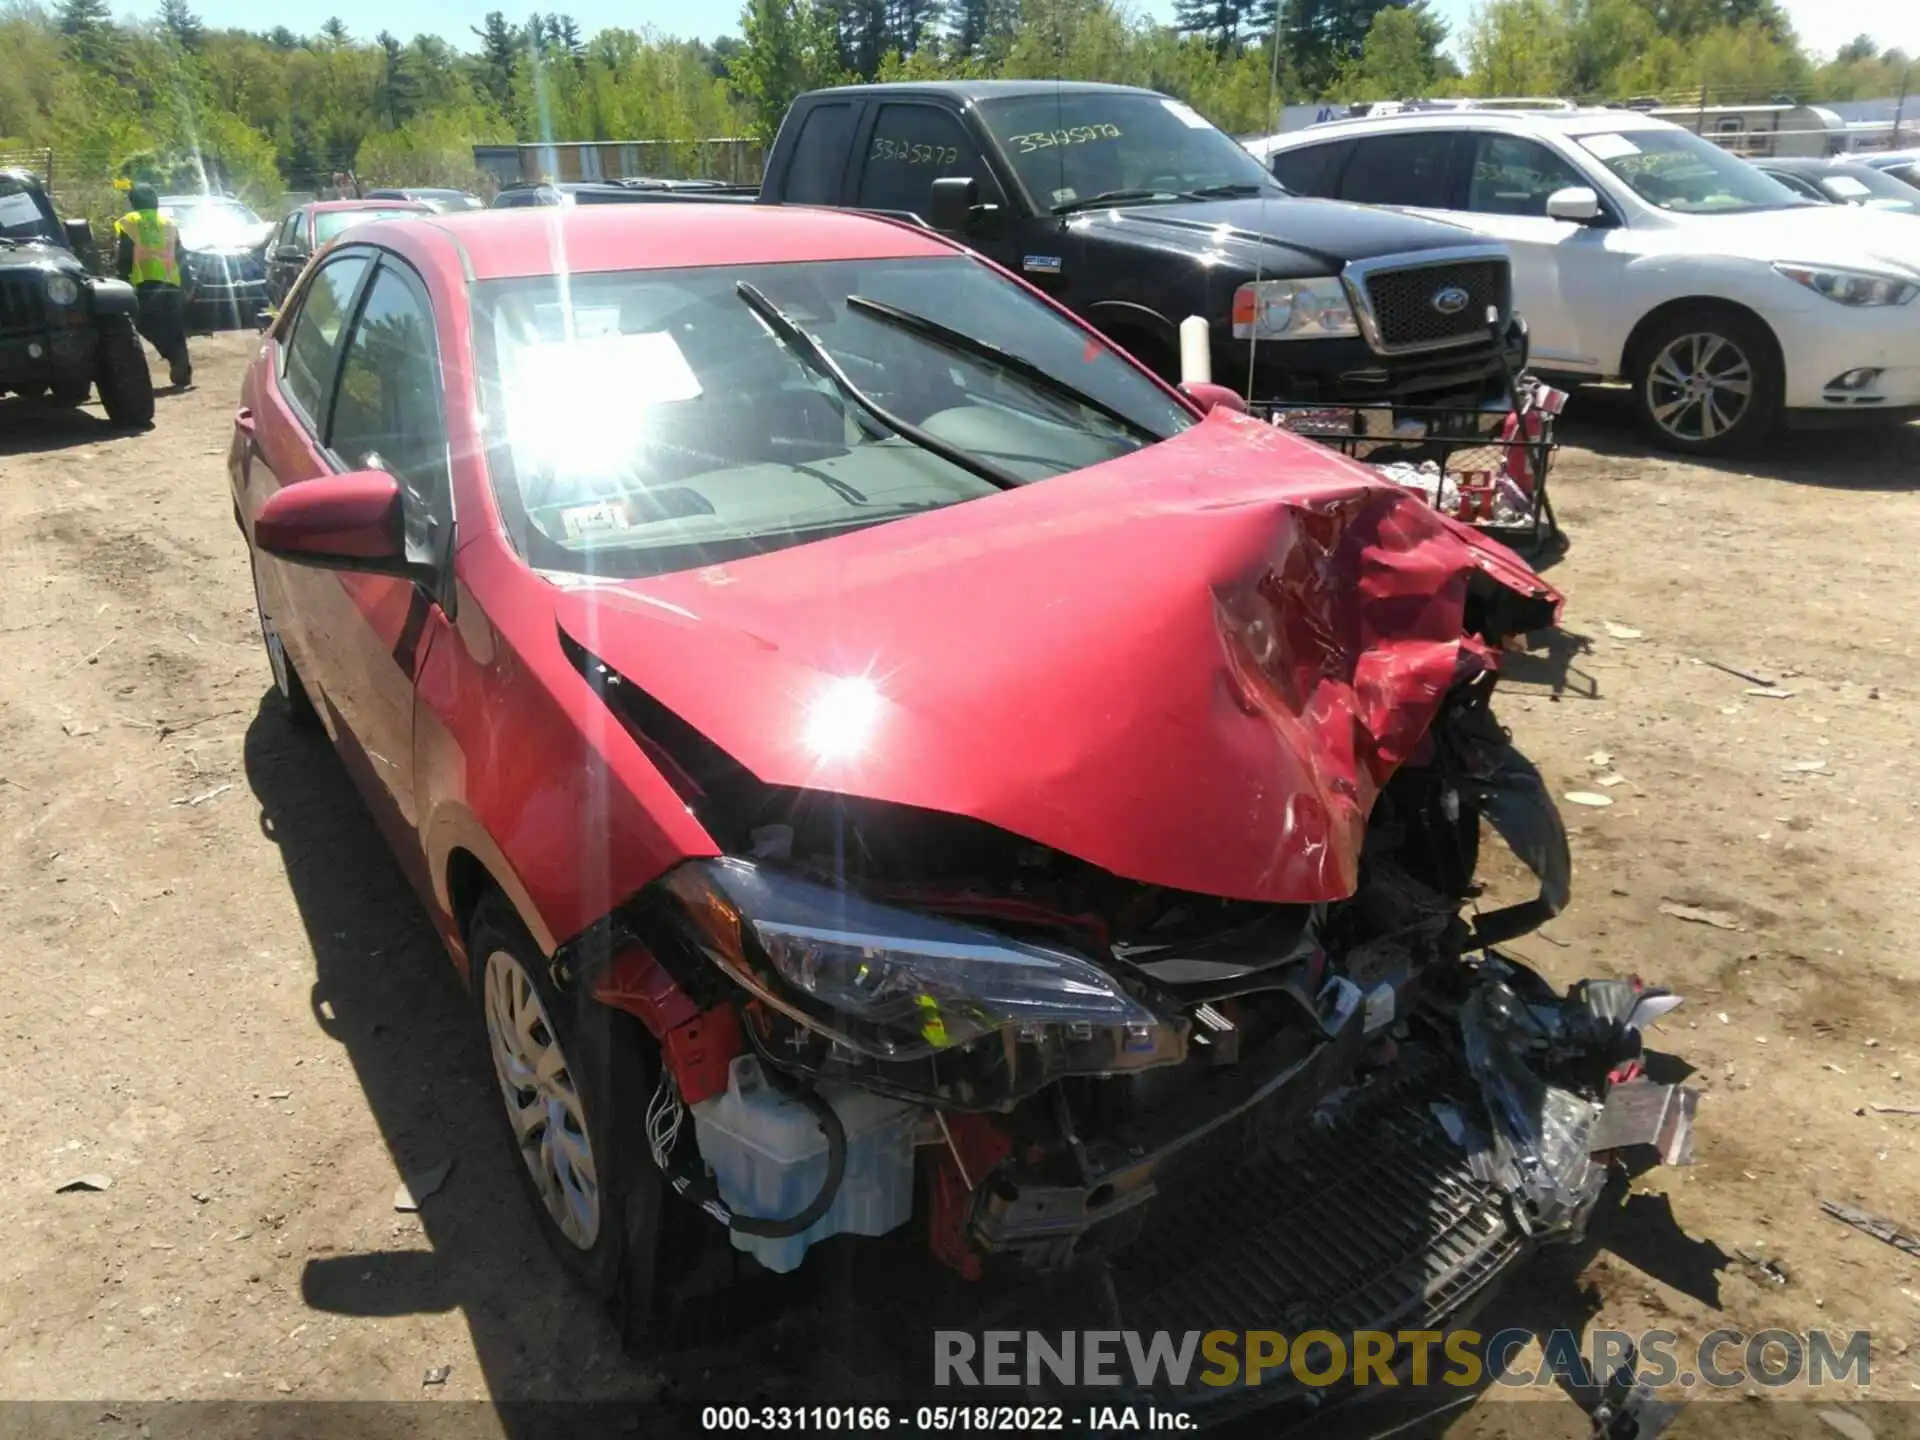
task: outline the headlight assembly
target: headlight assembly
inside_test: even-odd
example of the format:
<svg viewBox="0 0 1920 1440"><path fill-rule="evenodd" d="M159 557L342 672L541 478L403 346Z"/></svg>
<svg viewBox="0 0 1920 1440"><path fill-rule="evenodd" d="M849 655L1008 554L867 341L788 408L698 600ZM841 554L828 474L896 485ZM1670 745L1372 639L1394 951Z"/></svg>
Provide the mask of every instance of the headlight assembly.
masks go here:
<svg viewBox="0 0 1920 1440"><path fill-rule="evenodd" d="M1837 303L1858 308L1902 305L1908 303L1920 290L1920 285L1900 277L1848 269L1779 262L1772 266L1776 272Z"/></svg>
<svg viewBox="0 0 1920 1440"><path fill-rule="evenodd" d="M1345 285L1336 276L1304 279L1259 281L1241 285L1234 294L1232 318L1235 339L1282 340L1354 337L1360 334Z"/></svg>
<svg viewBox="0 0 1920 1440"><path fill-rule="evenodd" d="M63 273L53 272L48 275L45 284L45 295L54 305L67 306L75 304L79 297L79 287L71 277Z"/></svg>
<svg viewBox="0 0 1920 1440"><path fill-rule="evenodd" d="M663 882L705 955L761 1000L831 1044L835 1053L911 1070L916 1062L956 1060L965 1051L990 1062L1008 1091L1023 1091L1067 1073L1106 1074L1173 1062L1185 1054L1185 1021L1162 1019L1105 971L1081 956L918 912L883 905L846 891L739 860L723 859L684 864ZM911 1078L896 1073L894 1084L909 1087Z"/></svg>

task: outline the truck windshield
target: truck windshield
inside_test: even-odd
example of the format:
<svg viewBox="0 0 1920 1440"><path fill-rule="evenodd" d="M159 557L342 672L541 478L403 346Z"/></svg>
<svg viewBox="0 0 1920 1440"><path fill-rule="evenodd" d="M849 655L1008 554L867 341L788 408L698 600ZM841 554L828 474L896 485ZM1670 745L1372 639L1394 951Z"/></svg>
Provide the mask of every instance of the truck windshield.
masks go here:
<svg viewBox="0 0 1920 1440"><path fill-rule="evenodd" d="M1702 137L1676 128L1578 136L1578 143L1650 204L1677 213L1721 214L1804 206L1818 203L1797 195L1784 184Z"/></svg>
<svg viewBox="0 0 1920 1440"><path fill-rule="evenodd" d="M1025 484L1128 455L1194 423L1186 407L1112 349L974 259L941 257L566 275L484 282L473 289L475 347L490 473L510 535L528 562L544 570L633 578L742 557L990 495L999 489L979 469ZM744 279L819 347L861 393L920 433L920 442L876 422L741 300ZM939 454L943 448L986 462L976 470ZM964 333L967 344L949 342L945 328Z"/></svg>
<svg viewBox="0 0 1920 1440"><path fill-rule="evenodd" d="M1116 203L1196 196L1285 194L1252 154L1180 101L1149 93L1063 90L982 101L979 114L1012 164L1036 210L1060 212L1102 197L1116 197Z"/></svg>

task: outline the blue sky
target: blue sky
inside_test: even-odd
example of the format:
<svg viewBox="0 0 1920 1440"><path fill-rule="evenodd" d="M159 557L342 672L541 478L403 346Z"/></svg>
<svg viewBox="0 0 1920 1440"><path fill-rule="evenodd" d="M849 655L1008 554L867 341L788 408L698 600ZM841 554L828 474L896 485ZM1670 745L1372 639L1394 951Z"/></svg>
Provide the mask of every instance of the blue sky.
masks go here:
<svg viewBox="0 0 1920 1440"><path fill-rule="evenodd" d="M495 4L514 16L535 8L571 12L589 34L606 26L654 27L669 33L709 38L722 33L737 33L738 0L543 0L536 6L511 0L312 0L274 12L262 10L254 0L198 0L203 20L216 25L261 28L278 21L300 30L316 30L329 14L338 14L356 36L368 37L384 28L406 37L422 31L440 34L458 45L471 44L470 25ZM1804 39L1814 50L1829 53L1858 33L1872 34L1884 45L1898 45L1920 57L1920 0L1785 0L1785 6ZM1435 0L1435 8L1459 30L1472 10L1474 0ZM1171 0L1127 0L1134 8L1161 19L1171 14ZM158 2L128 5L123 1L113 6L123 17L158 11Z"/></svg>

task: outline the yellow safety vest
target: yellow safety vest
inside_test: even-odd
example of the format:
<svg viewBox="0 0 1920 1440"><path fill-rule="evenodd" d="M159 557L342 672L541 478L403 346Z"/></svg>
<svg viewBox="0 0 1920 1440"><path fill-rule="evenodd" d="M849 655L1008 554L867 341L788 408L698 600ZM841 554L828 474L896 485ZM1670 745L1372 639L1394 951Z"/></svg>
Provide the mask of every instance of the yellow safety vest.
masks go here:
<svg viewBox="0 0 1920 1440"><path fill-rule="evenodd" d="M130 211L115 224L116 231L132 240L133 253L130 282L136 286L150 281L179 286L181 282L177 246L177 230L174 223L155 210Z"/></svg>

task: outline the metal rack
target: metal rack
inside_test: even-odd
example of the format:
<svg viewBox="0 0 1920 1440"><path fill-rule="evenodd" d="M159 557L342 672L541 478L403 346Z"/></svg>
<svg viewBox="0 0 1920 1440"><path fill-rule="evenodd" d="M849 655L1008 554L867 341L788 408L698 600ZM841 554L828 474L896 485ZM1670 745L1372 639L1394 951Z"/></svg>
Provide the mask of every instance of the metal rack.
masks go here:
<svg viewBox="0 0 1920 1440"><path fill-rule="evenodd" d="M1518 550L1538 553L1563 541L1549 496L1548 474L1555 449L1554 422L1564 396L1528 376L1513 385L1514 408L1503 410L1379 406L1255 404L1254 416L1371 466L1382 468L1441 510Z"/></svg>

